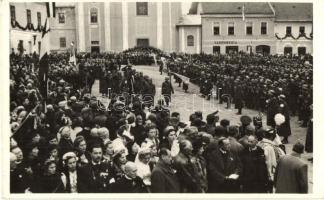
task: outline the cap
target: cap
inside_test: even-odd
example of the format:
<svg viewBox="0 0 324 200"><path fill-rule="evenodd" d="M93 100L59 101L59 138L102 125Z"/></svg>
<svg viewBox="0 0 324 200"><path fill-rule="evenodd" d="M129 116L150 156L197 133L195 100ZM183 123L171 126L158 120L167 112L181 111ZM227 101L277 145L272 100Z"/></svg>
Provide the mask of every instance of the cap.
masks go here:
<svg viewBox="0 0 324 200"><path fill-rule="evenodd" d="M293 149L292 150L297 153L301 154L304 153L304 145L299 141L298 141L293 145Z"/></svg>

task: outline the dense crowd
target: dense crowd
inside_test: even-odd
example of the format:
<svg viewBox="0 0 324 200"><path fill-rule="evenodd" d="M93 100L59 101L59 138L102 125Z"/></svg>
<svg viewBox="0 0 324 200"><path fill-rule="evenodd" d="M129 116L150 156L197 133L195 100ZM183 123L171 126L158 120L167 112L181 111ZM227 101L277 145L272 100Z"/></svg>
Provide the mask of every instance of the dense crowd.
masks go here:
<svg viewBox="0 0 324 200"><path fill-rule="evenodd" d="M278 68L274 63L284 58L269 57L273 72L273 77L269 77L263 66L256 64L264 58L259 61L239 56L231 59L227 56L216 58L206 55L165 55L157 50L136 48L119 54L108 53L98 54L78 54L78 66L69 63L69 54L50 54L50 64L48 94L46 99L38 93L39 81L37 75L37 56L22 56L10 55L10 122L12 135L10 139L10 192L15 193L127 193L131 192L138 193L150 192L165 193L234 193L238 192L255 193L266 193L279 192L308 193L307 165L297 159L304 150L304 145L297 143L293 146L293 155L285 155L285 149L277 133L285 120L279 123L277 118L272 129L268 129L259 121L245 115L241 117L242 126L231 125L230 119L221 119L217 111L211 113L204 113L197 111L191 114L189 119L181 119L181 114L168 109L166 99L158 99L154 105L155 87L151 78L134 70L131 64L152 64L162 56L167 57L167 67L172 71L193 77L205 70L205 75L218 84L223 80L247 84L246 72L254 80L259 81L257 73L262 73L265 80L270 79L269 88L274 83L273 89L279 85L272 82L284 68ZM91 96L91 89L95 79L100 79L100 93L111 99L107 108L95 96ZM167 91L163 96L171 98L170 78L166 78L164 85ZM286 109L275 111L274 116L287 118ZM298 171L293 174L289 169L291 162L298 163ZM286 88L282 85L281 94L288 96ZM221 59L218 66L208 63L215 63L215 59ZM248 62L254 63L255 67L248 68ZM224 85L222 93L230 93ZM299 74L297 78L304 80L305 77ZM309 73L312 69L306 66L305 70ZM297 177L299 181L293 181L292 177ZM206 90L201 83L202 93ZM304 92L310 92L308 86ZM234 61L240 57L241 61ZM295 81L299 85L301 81Z"/></svg>
<svg viewBox="0 0 324 200"><path fill-rule="evenodd" d="M172 54L168 58L168 65L171 71L190 77L192 82L198 84L201 88L200 92L208 98L214 86L218 89L219 95L228 94L232 97L235 104L240 104L244 103L245 107L261 111L267 111L267 101L274 96L284 95L291 115L297 115L302 122L302 126L306 126L310 118L311 112L310 107L312 103L313 79L313 70L312 65L313 59L311 55L306 55L302 57L298 56L268 55L250 55L243 53L228 55L216 55L198 54L192 55L186 54L180 55L176 54Z"/></svg>

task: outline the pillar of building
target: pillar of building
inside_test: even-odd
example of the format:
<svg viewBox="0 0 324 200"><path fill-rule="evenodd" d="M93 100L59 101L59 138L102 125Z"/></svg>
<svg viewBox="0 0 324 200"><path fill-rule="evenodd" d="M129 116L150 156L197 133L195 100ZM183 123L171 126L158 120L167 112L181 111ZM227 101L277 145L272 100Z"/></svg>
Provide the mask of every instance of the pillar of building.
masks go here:
<svg viewBox="0 0 324 200"><path fill-rule="evenodd" d="M77 5L77 15L76 13L77 21L77 30L78 32L77 36L78 44L77 42L78 51L81 52L85 52L85 36L84 15L84 3L82 2L78 2Z"/></svg>
<svg viewBox="0 0 324 200"><path fill-rule="evenodd" d="M105 31L105 51L111 51L111 28L110 11L110 2L104 2L104 18L105 18L104 22L105 26L104 25Z"/></svg>
<svg viewBox="0 0 324 200"><path fill-rule="evenodd" d="M123 35L123 50L125 50L129 48L128 37L128 2L123 1L122 4L122 23L123 31L122 29L123 33L122 33Z"/></svg>
<svg viewBox="0 0 324 200"><path fill-rule="evenodd" d="M162 49L163 49L163 31L162 20L163 16L162 15L163 13L162 8L163 10L162 1L158 2L157 3L157 48Z"/></svg>

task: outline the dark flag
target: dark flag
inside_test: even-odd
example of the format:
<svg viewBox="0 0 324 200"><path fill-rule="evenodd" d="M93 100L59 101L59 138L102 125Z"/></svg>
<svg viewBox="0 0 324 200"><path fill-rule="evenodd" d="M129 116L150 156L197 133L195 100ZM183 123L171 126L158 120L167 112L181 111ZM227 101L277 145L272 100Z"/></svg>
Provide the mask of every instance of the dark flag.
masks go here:
<svg viewBox="0 0 324 200"><path fill-rule="evenodd" d="M45 101L46 101L47 97L48 87L48 80L49 60L49 37L50 27L49 29L50 18L55 17L55 3L46 3L47 13L47 18L45 22L45 24L42 31L42 37L40 54L39 69L39 81L40 85L39 89L41 94Z"/></svg>
<svg viewBox="0 0 324 200"><path fill-rule="evenodd" d="M34 115L31 111L24 120L16 132L14 132L12 137L15 139L18 144L23 150L26 148L26 144L28 144L28 142L32 140L33 134L37 128L35 120L35 113Z"/></svg>

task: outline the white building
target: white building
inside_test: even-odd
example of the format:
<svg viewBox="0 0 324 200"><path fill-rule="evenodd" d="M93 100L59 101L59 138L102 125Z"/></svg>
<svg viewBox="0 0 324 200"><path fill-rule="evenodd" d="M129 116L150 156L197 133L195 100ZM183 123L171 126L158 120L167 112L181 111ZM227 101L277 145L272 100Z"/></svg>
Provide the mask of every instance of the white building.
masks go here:
<svg viewBox="0 0 324 200"><path fill-rule="evenodd" d="M276 38L277 54L303 54L307 53L312 54L313 50L313 42L312 38L313 30L313 23L312 4L308 3L272 3L276 15L275 22L275 30L274 30Z"/></svg>
<svg viewBox="0 0 324 200"><path fill-rule="evenodd" d="M44 26L45 21L47 16L46 4L41 2L33 3L20 3L10 3L10 29L9 27L10 35L10 47L11 51L24 53L29 54L34 52L39 53L41 46L41 35L40 26Z"/></svg>
<svg viewBox="0 0 324 200"><path fill-rule="evenodd" d="M219 53L223 54L233 52L241 51L250 53L281 54L303 54L308 53L312 54L312 41L313 18L312 3L291 3L249 2L193 2L188 15L182 18L178 24L179 30L180 51L188 53ZM200 18L200 25L197 17Z"/></svg>

